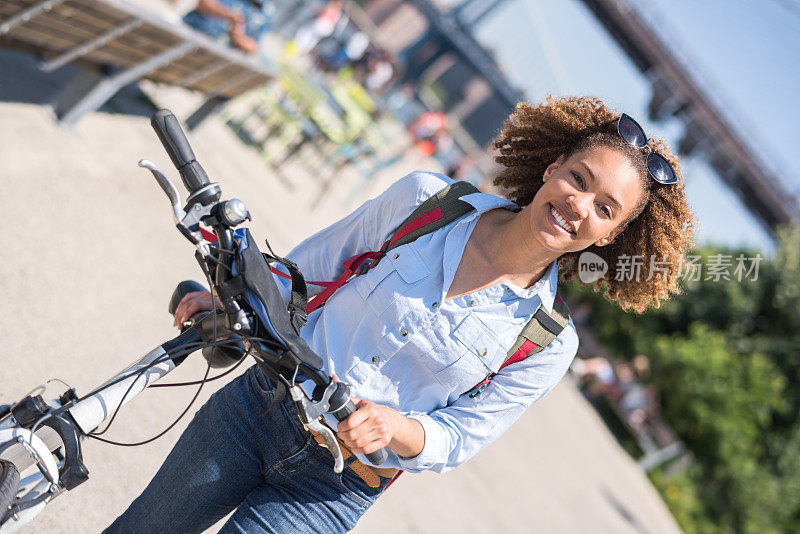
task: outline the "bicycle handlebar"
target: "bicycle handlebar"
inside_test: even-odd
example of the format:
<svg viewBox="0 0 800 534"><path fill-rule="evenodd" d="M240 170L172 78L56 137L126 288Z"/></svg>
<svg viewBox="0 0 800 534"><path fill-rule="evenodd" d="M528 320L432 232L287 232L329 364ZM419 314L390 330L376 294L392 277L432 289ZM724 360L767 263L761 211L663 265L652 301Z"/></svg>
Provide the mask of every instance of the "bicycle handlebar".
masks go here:
<svg viewBox="0 0 800 534"><path fill-rule="evenodd" d="M187 190L192 194L210 184L210 180L201 165L197 162L192 149L176 117L169 110L163 109L156 112L151 118L151 124L174 165L178 171Z"/></svg>

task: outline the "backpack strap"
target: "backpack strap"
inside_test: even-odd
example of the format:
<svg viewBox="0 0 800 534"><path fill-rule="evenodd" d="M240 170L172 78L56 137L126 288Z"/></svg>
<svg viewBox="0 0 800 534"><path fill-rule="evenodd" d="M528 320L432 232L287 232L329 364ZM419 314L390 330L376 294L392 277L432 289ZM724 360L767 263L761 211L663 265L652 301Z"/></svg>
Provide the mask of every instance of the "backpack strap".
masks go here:
<svg viewBox="0 0 800 534"><path fill-rule="evenodd" d="M470 398L474 398L484 391L495 375L506 366L523 360L532 354L540 352L558 336L568 324L570 316L569 308L560 296L556 294L551 313L547 313L543 307L539 307L532 318L522 330L514 344L508 352L505 360L496 373L489 373L486 378L468 391Z"/></svg>
<svg viewBox="0 0 800 534"><path fill-rule="evenodd" d="M480 191L469 182L459 181L449 185L426 200L412 212L378 251L360 253L346 260L343 264L344 270L337 280L331 283L320 293L310 301L306 307L306 313L310 313L323 305L339 288L347 283L352 277L364 274L384 257L388 251L405 244L412 242L422 236L437 230L475 209L469 203L460 200L460 197Z"/></svg>
<svg viewBox="0 0 800 534"><path fill-rule="evenodd" d="M460 199L464 195L480 192L475 186L468 182L459 181L449 185L422 203L398 228L392 237L381 249L386 252L400 246L414 241L420 237L443 227L473 210L474 207Z"/></svg>

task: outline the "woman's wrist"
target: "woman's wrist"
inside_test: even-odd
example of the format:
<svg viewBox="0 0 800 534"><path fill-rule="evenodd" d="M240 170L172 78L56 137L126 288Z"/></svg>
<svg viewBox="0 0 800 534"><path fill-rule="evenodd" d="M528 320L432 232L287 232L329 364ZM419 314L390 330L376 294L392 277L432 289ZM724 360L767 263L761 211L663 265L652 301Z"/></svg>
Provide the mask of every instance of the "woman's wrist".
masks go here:
<svg viewBox="0 0 800 534"><path fill-rule="evenodd" d="M392 426L392 437L388 446L391 450L400 456L406 458L412 458L420 454L424 447L425 439L424 430L420 422L415 419L409 418L398 412L389 408L385 408L386 412L390 412L390 418Z"/></svg>

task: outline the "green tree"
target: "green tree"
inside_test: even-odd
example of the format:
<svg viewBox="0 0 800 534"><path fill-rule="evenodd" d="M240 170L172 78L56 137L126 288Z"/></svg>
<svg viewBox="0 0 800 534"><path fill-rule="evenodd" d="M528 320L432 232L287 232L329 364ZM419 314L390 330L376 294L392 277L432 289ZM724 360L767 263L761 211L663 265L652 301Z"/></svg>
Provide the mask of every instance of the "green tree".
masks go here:
<svg viewBox="0 0 800 534"><path fill-rule="evenodd" d="M697 493L705 504L707 512L719 525L733 532L768 532L779 519L768 509L778 490L778 480L763 463L767 455L763 438L772 425L772 413L785 409L784 390L787 381L765 355L758 353L741 354L731 351L725 335L701 323L690 324L688 335L659 336L654 341L650 354L653 361L653 383L660 391L664 416L674 427L692 453L701 469L696 473Z"/></svg>
<svg viewBox="0 0 800 534"><path fill-rule="evenodd" d="M569 297L591 303L592 311L588 324L600 341L620 359L643 353L651 358L652 383L660 392L664 415L690 450L695 464L670 479L657 471L651 476L683 528L689 532L800 532L800 398L800 229L791 226L778 232L778 249L773 258L759 262L757 277L752 271L738 280L734 268L740 255L752 267L748 259L757 257L758 251L705 247L692 252L705 268L697 280L685 280L683 294L640 315L626 313L586 287L571 286ZM706 267L722 255L733 259L728 278L716 278Z"/></svg>

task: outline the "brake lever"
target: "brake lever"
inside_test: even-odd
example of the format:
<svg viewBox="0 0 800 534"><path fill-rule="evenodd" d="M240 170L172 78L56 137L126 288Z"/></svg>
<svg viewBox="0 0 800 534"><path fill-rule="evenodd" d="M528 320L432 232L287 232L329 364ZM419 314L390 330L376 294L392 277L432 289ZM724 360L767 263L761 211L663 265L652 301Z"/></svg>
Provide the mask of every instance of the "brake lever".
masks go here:
<svg viewBox="0 0 800 534"><path fill-rule="evenodd" d="M322 436L326 446L331 453L334 459L334 472L338 474L343 471L344 465L343 456L337 440L332 430L318 419L306 424L308 428L317 432Z"/></svg>
<svg viewBox="0 0 800 534"><path fill-rule="evenodd" d="M171 202L176 225L180 232L195 245L197 249L204 258L210 255L209 243L203 239L201 232L194 230L189 227L207 213L209 208L205 208L199 204L194 204L191 221L188 221L187 213L180 206L180 197L177 189L168 177L153 162L143 159L138 162L139 166L150 170L156 180Z"/></svg>
<svg viewBox="0 0 800 534"><path fill-rule="evenodd" d="M138 165L151 171L156 180L171 202L176 223L180 223L185 217L186 213L181 207L180 197L177 189L168 177L152 162L146 159L141 159L138 163Z"/></svg>
<svg viewBox="0 0 800 534"><path fill-rule="evenodd" d="M325 390L320 401L315 402L309 399L298 385L294 385L289 389L292 400L294 401L301 419L305 426L321 434L328 449L331 453L334 459L334 470L337 474L342 472L344 467L343 460L343 456L339 444L333 432L328 426L323 424L320 419L324 413L328 412L330 405L330 397L336 390L336 383L331 381Z"/></svg>

